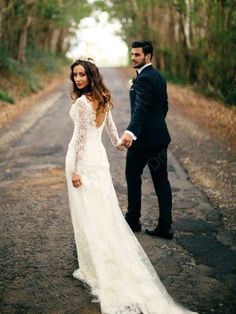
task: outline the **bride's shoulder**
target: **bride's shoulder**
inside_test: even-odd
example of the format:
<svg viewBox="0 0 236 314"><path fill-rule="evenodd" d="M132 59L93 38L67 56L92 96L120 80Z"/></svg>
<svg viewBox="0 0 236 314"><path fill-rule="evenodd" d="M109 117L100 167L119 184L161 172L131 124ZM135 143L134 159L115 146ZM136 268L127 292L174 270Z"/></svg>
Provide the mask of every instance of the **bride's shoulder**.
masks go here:
<svg viewBox="0 0 236 314"><path fill-rule="evenodd" d="M72 104L72 105L83 106L87 105L88 102L86 96L84 95L82 95L76 99Z"/></svg>

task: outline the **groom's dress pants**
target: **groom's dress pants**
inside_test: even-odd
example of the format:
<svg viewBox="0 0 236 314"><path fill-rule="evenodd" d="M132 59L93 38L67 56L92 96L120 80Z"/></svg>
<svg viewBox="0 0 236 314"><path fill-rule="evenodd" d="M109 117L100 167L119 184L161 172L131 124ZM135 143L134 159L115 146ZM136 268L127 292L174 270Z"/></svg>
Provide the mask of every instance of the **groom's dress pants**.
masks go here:
<svg viewBox="0 0 236 314"><path fill-rule="evenodd" d="M126 176L128 191L128 211L126 214L126 218L130 224L137 224L141 215L141 186L142 182L141 177L144 168L147 164L150 171L156 194L158 199L159 207L159 223L168 226L172 223L172 217L171 213L172 207L172 194L170 184L168 179L167 164L167 145L161 145L155 148L144 150L140 150L128 149L127 155L126 166Z"/></svg>

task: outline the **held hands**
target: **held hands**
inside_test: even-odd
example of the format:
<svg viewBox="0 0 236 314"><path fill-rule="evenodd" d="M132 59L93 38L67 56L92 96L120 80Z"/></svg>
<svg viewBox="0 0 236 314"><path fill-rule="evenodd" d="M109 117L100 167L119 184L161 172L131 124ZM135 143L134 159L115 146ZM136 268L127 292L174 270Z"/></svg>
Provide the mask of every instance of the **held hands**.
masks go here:
<svg viewBox="0 0 236 314"><path fill-rule="evenodd" d="M124 149L124 145L123 147L122 142L121 138L120 138L116 147L118 150L123 151Z"/></svg>
<svg viewBox="0 0 236 314"><path fill-rule="evenodd" d="M129 134L125 133L124 133L120 139L117 146L117 149L123 151L125 146L127 148L131 147L132 143L133 143L133 139Z"/></svg>
<svg viewBox="0 0 236 314"><path fill-rule="evenodd" d="M130 148L133 142L133 138L128 134L127 133L123 133L123 134L120 140L121 140L121 146L123 146L127 148Z"/></svg>
<svg viewBox="0 0 236 314"><path fill-rule="evenodd" d="M72 177L72 183L75 188L77 188L81 186L82 184L81 176L78 174L73 174Z"/></svg>

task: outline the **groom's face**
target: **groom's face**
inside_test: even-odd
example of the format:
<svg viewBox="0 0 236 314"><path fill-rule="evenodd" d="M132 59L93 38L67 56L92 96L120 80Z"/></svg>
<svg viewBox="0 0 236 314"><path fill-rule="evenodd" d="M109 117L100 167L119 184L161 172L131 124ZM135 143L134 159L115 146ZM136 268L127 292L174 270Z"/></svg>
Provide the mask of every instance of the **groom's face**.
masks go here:
<svg viewBox="0 0 236 314"><path fill-rule="evenodd" d="M150 58L149 54L145 56L144 52L143 51L142 47L138 48L132 48L131 52L131 56L132 64L133 68L138 69L145 65L146 64L150 62Z"/></svg>

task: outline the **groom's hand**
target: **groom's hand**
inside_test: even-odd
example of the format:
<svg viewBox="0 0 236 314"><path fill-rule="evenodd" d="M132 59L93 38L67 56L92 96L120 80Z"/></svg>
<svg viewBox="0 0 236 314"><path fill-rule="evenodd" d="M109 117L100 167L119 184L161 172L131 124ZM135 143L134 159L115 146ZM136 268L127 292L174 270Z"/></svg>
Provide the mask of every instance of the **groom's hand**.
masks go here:
<svg viewBox="0 0 236 314"><path fill-rule="evenodd" d="M133 143L133 139L129 134L125 133L124 132L121 138L121 145L125 146L127 148L131 147L132 143Z"/></svg>

